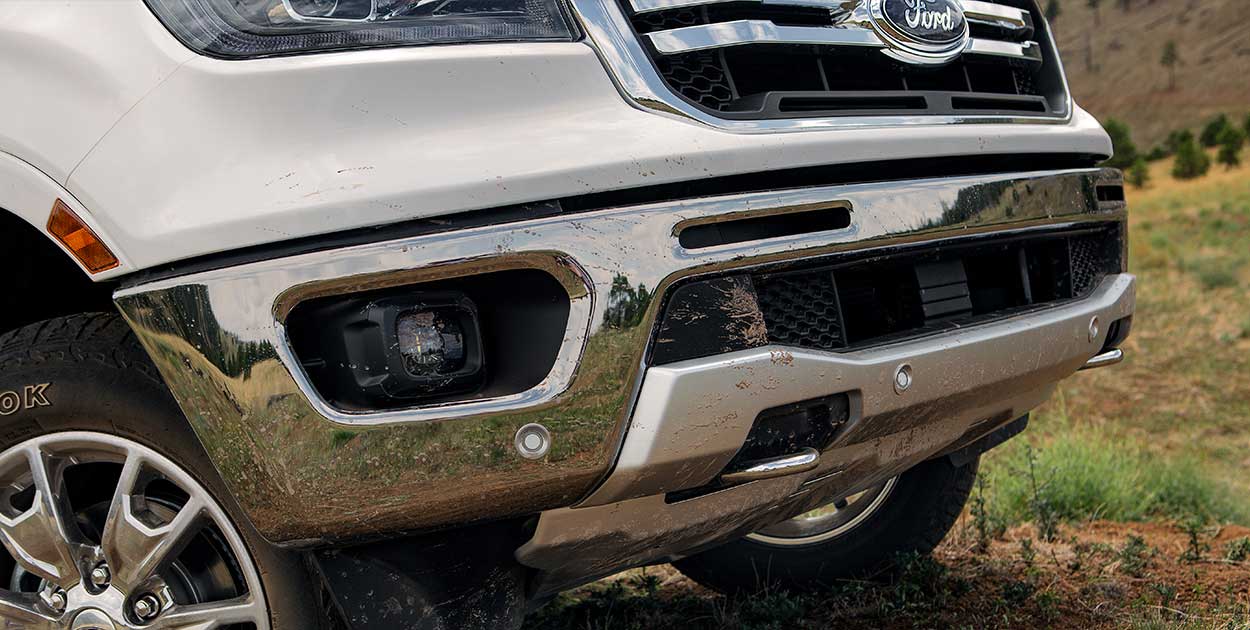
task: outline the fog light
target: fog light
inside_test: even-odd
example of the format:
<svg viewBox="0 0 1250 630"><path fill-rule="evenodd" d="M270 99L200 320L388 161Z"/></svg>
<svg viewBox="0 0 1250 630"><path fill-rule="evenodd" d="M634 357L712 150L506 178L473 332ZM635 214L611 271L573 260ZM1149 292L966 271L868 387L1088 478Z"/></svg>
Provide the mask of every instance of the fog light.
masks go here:
<svg viewBox="0 0 1250 630"><path fill-rule="evenodd" d="M456 372L464 367L466 358L465 333L460 324L446 313L437 311L417 311L403 314L398 319L396 329L399 351L403 358L405 368L410 375L421 377L435 376Z"/></svg>
<svg viewBox="0 0 1250 630"><path fill-rule="evenodd" d="M372 299L347 299L319 311L317 330L322 356L305 365L306 369L322 372L333 398L350 408L392 408L470 394L482 388L486 381L486 369L476 305L463 294L447 292L423 292L411 295Z"/></svg>

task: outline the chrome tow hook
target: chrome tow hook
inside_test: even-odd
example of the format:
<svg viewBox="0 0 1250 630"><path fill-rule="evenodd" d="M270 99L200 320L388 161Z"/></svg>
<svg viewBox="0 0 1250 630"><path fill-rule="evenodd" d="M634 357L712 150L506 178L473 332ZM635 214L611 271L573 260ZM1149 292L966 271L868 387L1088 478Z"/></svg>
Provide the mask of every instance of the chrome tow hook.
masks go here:
<svg viewBox="0 0 1250 630"><path fill-rule="evenodd" d="M1124 353L1121 349L1115 348L1110 350L1103 352L1089 359L1080 369L1081 371L1105 367L1117 364L1123 361L1124 357Z"/></svg>
<svg viewBox="0 0 1250 630"><path fill-rule="evenodd" d="M720 478L721 483L734 484L766 479L805 472L815 469L819 464L820 452L813 448L804 448L800 452L779 457L746 462L740 469L722 474Z"/></svg>

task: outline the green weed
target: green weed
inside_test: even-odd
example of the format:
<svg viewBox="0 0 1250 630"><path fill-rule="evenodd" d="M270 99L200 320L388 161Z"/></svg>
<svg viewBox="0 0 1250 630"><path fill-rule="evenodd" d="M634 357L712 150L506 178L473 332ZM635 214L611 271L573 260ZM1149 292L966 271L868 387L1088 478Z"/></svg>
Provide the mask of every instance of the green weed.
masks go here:
<svg viewBox="0 0 1250 630"><path fill-rule="evenodd" d="M1225 547L1225 559L1234 562L1242 562L1250 558L1250 537L1242 537L1232 540L1227 543Z"/></svg>
<svg viewBox="0 0 1250 630"><path fill-rule="evenodd" d="M1187 535L1187 544L1179 559L1183 562L1192 564L1200 561L1210 549L1210 545L1202 539L1205 522L1199 517L1190 517L1181 522L1181 526Z"/></svg>
<svg viewBox="0 0 1250 630"><path fill-rule="evenodd" d="M985 510L1011 524L1034 520L1044 538L1053 533L1054 521L1076 522L1100 518L1123 521L1137 521L1153 518L1181 520L1195 515L1222 522L1243 522L1246 508L1232 496L1226 485L1213 479L1193 457L1159 457L1133 441L1102 430L1063 423L1040 437L1044 446L1035 447L1024 441L1009 443L986 459L982 474L989 478L990 498ZM1045 480L1040 479L1040 471L1045 471Z"/></svg>
<svg viewBox="0 0 1250 630"><path fill-rule="evenodd" d="M332 447L336 449L340 448L349 442L357 436L356 432L348 430L337 430L333 432L331 437Z"/></svg>
<svg viewBox="0 0 1250 630"><path fill-rule="evenodd" d="M1144 576L1146 568L1149 566L1151 553L1149 548L1141 537L1132 534L1122 547L1118 550L1119 570L1123 574L1139 578Z"/></svg>

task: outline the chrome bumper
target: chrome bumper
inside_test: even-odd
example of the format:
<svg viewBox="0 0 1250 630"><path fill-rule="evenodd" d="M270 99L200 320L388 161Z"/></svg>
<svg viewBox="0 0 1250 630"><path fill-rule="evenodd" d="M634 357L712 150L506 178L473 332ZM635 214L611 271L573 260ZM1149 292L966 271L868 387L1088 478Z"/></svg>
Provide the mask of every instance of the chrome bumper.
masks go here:
<svg viewBox="0 0 1250 630"><path fill-rule="evenodd" d="M1029 316L1050 324L1033 336L1019 337L1006 321L928 340L916 356L913 344L839 355L775 349L648 369L644 361L661 300L651 300L637 326L618 330L604 324L612 286L621 278L657 297L685 277L878 247L996 232L1124 221L1124 204L1097 201L1096 185L1120 181L1114 171L1079 170L848 185L746 194L619 208L434 234L425 234L231 267L127 288L116 295L117 304L147 349L229 487L261 533L275 542L296 544L414 530L612 502L700 484L739 445L754 415L749 408L858 388L865 421L855 427L862 442L823 454L821 465L876 473L956 441L972 417L988 418L1003 409L1002 375L1016 375L1010 408L1025 411L1100 348L1090 340L1073 347L1071 324L1052 321L1070 309L1095 308L1101 296ZM529 391L495 399L383 413L345 414L319 398L290 349L283 322L295 303L312 297L461 276L505 268L543 268L563 283L573 301L563 347L547 379ZM688 251L674 237L678 224L830 205L852 208L852 224L843 229ZM539 422L553 434L552 452L543 460L525 460L510 447L518 427ZM707 445L686 462L662 442L684 428L686 435L700 434ZM893 398L892 372L902 360L911 361L918 380L906 396ZM739 380L726 377L726 370L753 373L750 404L731 409ZM792 495L800 482L786 478L745 485L777 487L763 503ZM1116 308L1131 312L1131 278L1112 279ZM963 350L988 335L1001 340L995 351ZM953 367L961 361L975 368L973 390ZM690 419L707 419L701 430Z"/></svg>
<svg viewBox="0 0 1250 630"><path fill-rule="evenodd" d="M833 497L844 496L899 473L928 458L974 441L1043 402L1060 380L1078 371L1104 347L1106 326L1091 336L1091 321L1112 322L1134 313L1135 277L1125 274L1106 278L1092 296L1075 303L935 337L857 352L837 354L771 347L649 369L614 472L587 500L577 507L544 512L533 539L517 552L522 563L545 571L547 585L556 590L621 569L671 558L701 547L733 539ZM759 412L772 407L842 392L852 392L851 425L811 472L744 484L675 503L665 493L702 486L714 480L740 448ZM911 381L906 390L896 386L895 376L902 365L910 367Z"/></svg>

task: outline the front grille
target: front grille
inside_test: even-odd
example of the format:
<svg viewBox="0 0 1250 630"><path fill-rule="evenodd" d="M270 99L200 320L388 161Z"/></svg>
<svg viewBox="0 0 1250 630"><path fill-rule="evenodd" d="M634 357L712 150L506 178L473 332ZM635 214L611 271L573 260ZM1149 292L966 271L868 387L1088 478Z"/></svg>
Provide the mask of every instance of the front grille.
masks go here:
<svg viewBox="0 0 1250 630"><path fill-rule="evenodd" d="M955 246L948 244L906 248L892 252L845 255L824 262L687 283L674 290L666 303L651 361L660 364L774 344L790 347L836 351L857 349L967 326L1090 295L1102 279L1123 269L1119 223L1091 231L1024 238L991 239ZM734 300L731 307L711 299L691 300L687 296L728 294L721 285L728 283L740 288L735 295L754 299L759 318L750 317L752 310L740 300ZM756 326L733 328L718 321L727 312L729 321L762 321L762 332ZM701 325L682 325L689 320Z"/></svg>
<svg viewBox="0 0 1250 630"><path fill-rule="evenodd" d="M991 115L1066 116L1067 94L1058 60L1045 23L1033 0L961 0L969 20L971 42L960 58L939 67L906 64L885 55L881 45L865 45L865 40L881 42L848 3L825 0L619 0L636 34L669 89L686 100L724 119L752 119L882 115Z"/></svg>
<svg viewBox="0 0 1250 630"><path fill-rule="evenodd" d="M769 343L827 350L861 347L960 326L1090 294L1103 277L1120 269L1119 239L1102 232L1060 238L989 244L966 249L920 252L844 266L753 275L752 279L767 328ZM810 288L814 286L830 287L816 296Z"/></svg>

